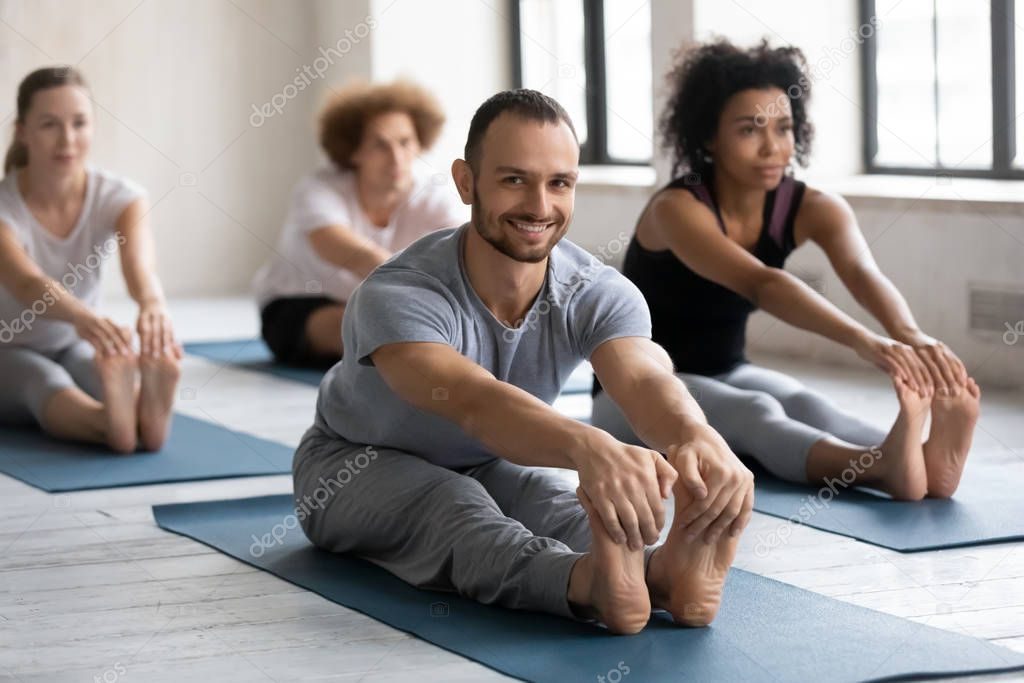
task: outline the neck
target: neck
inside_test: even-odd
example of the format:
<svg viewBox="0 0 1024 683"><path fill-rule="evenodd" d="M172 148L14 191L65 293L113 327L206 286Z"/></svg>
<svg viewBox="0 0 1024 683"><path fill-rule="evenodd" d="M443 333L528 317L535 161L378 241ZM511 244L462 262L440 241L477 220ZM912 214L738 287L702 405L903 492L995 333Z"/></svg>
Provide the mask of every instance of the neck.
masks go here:
<svg viewBox="0 0 1024 683"><path fill-rule="evenodd" d="M404 199L406 194L405 190L394 186L386 188L375 187L362 176L357 173L356 180L357 195L360 207L373 223L379 227L385 227L390 221L392 213Z"/></svg>
<svg viewBox="0 0 1024 683"><path fill-rule="evenodd" d="M509 326L517 326L523 320L540 291L546 274L548 259L534 264L517 261L500 252L479 235L474 225L470 224L466 228L462 246L466 274L474 290L495 318Z"/></svg>
<svg viewBox="0 0 1024 683"><path fill-rule="evenodd" d="M716 167L714 173L714 183L715 199L722 214L742 218L759 219L763 211L767 192L764 188L747 186L737 183L726 173Z"/></svg>
<svg viewBox="0 0 1024 683"><path fill-rule="evenodd" d="M20 170L17 177L19 190L26 201L41 206L63 206L73 202L80 198L85 188L87 176L85 169L80 168L70 173L56 175L29 164L25 169Z"/></svg>

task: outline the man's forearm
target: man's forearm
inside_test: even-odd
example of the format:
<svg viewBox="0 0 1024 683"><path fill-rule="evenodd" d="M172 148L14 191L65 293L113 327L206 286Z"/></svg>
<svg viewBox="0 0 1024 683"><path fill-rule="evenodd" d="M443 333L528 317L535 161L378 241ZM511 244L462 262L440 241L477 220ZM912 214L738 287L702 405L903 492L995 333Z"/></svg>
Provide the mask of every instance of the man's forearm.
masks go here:
<svg viewBox="0 0 1024 683"><path fill-rule="evenodd" d="M652 374L637 380L629 399L621 406L636 434L647 447L664 453L669 446L688 441L701 429L707 427L707 421L702 409L681 380L670 372Z"/></svg>
<svg viewBox="0 0 1024 683"><path fill-rule="evenodd" d="M455 408L455 413L462 416L458 421L461 428L497 455L519 465L555 467L574 469L579 458L595 448L603 440L610 438L605 432L561 414L549 405L513 385L495 380L477 382L468 390L452 389L452 395L464 394Z"/></svg>

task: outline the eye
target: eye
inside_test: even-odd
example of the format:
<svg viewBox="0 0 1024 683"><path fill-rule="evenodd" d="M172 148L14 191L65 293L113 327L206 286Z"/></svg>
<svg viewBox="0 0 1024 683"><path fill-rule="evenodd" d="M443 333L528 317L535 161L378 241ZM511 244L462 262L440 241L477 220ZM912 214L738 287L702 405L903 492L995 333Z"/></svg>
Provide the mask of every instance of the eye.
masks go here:
<svg viewBox="0 0 1024 683"><path fill-rule="evenodd" d="M741 135L751 135L754 131L754 126L743 126L740 130Z"/></svg>
<svg viewBox="0 0 1024 683"><path fill-rule="evenodd" d="M571 188L571 184L567 180L563 179L557 179L551 182L556 187L566 189Z"/></svg>
<svg viewBox="0 0 1024 683"><path fill-rule="evenodd" d="M518 176L507 176L502 181L508 184L521 184L523 181L522 177Z"/></svg>

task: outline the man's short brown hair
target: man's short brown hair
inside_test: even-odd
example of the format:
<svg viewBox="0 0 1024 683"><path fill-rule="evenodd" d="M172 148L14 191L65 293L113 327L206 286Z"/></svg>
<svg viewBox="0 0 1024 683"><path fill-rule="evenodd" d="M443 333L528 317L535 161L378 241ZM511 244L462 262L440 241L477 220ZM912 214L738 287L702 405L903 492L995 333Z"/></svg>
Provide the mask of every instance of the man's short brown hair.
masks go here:
<svg viewBox="0 0 1024 683"><path fill-rule="evenodd" d="M390 83L373 85L361 81L347 86L332 97L321 111L319 122L319 139L321 146L334 164L341 168L352 169L351 156L361 143L366 123L375 116L392 112L403 112L409 115L414 125L420 147L425 150L431 147L439 135L445 119L444 113L437 99L426 89L410 81L398 80Z"/></svg>

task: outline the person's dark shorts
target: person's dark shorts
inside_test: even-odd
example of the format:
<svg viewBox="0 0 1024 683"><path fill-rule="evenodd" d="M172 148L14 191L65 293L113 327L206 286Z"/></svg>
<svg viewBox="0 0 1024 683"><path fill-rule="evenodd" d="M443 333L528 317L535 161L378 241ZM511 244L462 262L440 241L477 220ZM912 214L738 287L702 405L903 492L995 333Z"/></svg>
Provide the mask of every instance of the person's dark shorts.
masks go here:
<svg viewBox="0 0 1024 683"><path fill-rule="evenodd" d="M261 311L261 335L277 361L285 364L309 367L320 367L332 365L340 359L320 355L312 352L305 333L306 321L312 313L325 306L336 306L342 303L328 297L312 296L308 297L288 297L271 300Z"/></svg>

